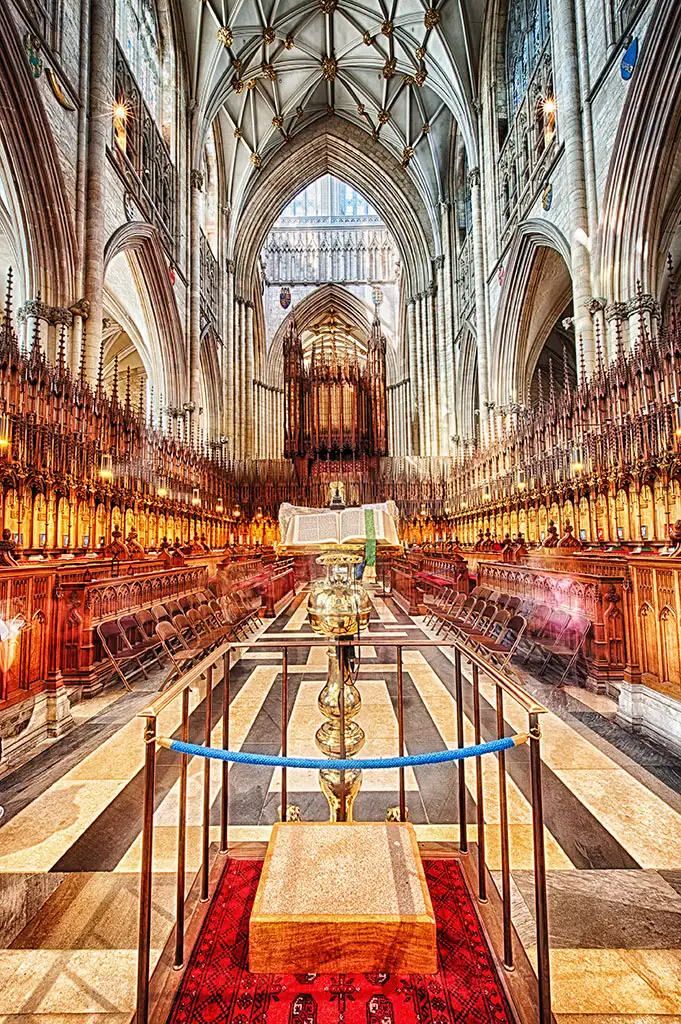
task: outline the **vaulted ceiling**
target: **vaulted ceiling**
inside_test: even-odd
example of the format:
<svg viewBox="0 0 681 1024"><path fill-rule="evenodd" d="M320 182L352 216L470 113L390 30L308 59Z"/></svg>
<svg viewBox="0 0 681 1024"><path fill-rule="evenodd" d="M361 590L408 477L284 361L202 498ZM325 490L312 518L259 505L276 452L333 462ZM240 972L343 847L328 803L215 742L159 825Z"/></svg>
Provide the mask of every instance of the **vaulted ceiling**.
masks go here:
<svg viewBox="0 0 681 1024"><path fill-rule="evenodd" d="M419 0L239 0L181 0L192 94L204 133L217 117L221 129L229 206L236 214L253 180L277 151L316 122L322 134L329 118L343 118L366 132L404 166L426 205L434 210L445 191L452 116L456 119L469 144L474 144L472 105L475 89L483 0L437 0L432 6Z"/></svg>

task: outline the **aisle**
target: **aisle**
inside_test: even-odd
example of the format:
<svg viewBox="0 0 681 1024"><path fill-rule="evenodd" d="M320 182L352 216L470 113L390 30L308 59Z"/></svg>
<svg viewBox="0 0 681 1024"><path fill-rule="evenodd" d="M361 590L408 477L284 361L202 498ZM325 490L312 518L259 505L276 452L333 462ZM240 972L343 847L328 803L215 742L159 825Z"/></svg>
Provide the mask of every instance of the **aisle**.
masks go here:
<svg viewBox="0 0 681 1024"><path fill-rule="evenodd" d="M528 678L528 684L551 710L542 724L555 1012L565 1024L675 1023L681 1020L681 763L614 725L612 702L572 688L558 692ZM141 721L133 717L150 696L139 691L104 701L77 729L0 782L0 801L7 813L0 830L0 939L7 948L0 950L0 1023L63 1023L113 1024L129 1020L134 996L143 745ZM453 668L449 653L433 648L404 651L405 732L409 754L455 746ZM232 670L231 745L253 751L278 753L280 739L281 653L249 650ZM395 656L393 648L367 647L363 652L359 681L363 704L358 720L367 734L366 756L393 754L397 745ZM153 956L158 956L171 926L176 837L177 767L166 754L160 765L156 816ZM458 839L455 767L438 765L407 772L407 795L410 817L421 840ZM277 770L238 766L230 774L231 840L266 839L280 807L280 774ZM521 761L510 765L509 798L516 926L531 955L533 942L530 809L526 774ZM326 673L323 650L291 650L289 679L290 753L317 755L312 734L322 720L315 703ZM370 633L405 644L428 636L422 622L406 616L390 601L374 597ZM386 808L397 803L397 771L366 773L355 811L358 819L384 819ZM313 772L289 771L289 802L298 805L305 820L326 817L326 805ZM281 615L263 628L268 639L288 640L310 636L302 594ZM499 869L496 762L484 761L489 864ZM199 865L200 801L189 804L188 877ZM469 834L475 839L474 765L467 764ZM203 691L192 692L193 723L201 728ZM217 838L218 767L213 772L213 836ZM467 738L472 739L469 683L464 692ZM190 794L198 795L200 763L190 770ZM178 724L172 711L159 728L167 734ZM523 726L508 707L507 720L515 731ZM25 923L37 907L43 907L26 928Z"/></svg>

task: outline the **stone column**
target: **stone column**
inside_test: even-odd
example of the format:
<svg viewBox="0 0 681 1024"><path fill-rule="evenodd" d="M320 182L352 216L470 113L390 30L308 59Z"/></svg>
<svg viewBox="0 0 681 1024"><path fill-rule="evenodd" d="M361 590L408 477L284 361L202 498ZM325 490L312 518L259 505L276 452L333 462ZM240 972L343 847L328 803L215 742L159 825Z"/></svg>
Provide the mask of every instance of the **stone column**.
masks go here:
<svg viewBox="0 0 681 1024"><path fill-rule="evenodd" d="M408 303L407 312L407 322L409 353L410 395L410 405L409 416L411 437L410 454L415 454L419 441L418 406L419 397L418 380L418 367L416 316L416 299L412 298Z"/></svg>
<svg viewBox="0 0 681 1024"><path fill-rule="evenodd" d="M84 298L89 304L85 358L85 370L89 382L95 383L102 336L104 273L106 182L106 148L111 139L112 119L114 32L114 0L98 0L90 5L89 94L87 136L87 202L85 219L84 280Z"/></svg>
<svg viewBox="0 0 681 1024"><path fill-rule="evenodd" d="M437 329L440 376L438 387L440 398L439 406L441 414L438 418L438 429L439 451L445 454L449 449L449 426L450 408L452 392L449 363L447 358L445 316L444 256L440 256L434 262L437 289L436 296Z"/></svg>
<svg viewBox="0 0 681 1024"><path fill-rule="evenodd" d="M200 228L202 195L204 183L202 171L192 169L190 177L189 269L189 397L198 410L200 402L200 339L201 329L200 306Z"/></svg>
<svg viewBox="0 0 681 1024"><path fill-rule="evenodd" d="M586 307L592 296L589 245L589 230L579 74L580 59L577 46L577 33L574 0L560 0L552 4L552 28L555 54L561 56L555 67L557 86L557 123L560 137L565 149L565 165L568 193L565 198L570 217L570 239L576 340L581 337L587 374L594 367L595 349L591 318Z"/></svg>
<svg viewBox="0 0 681 1024"><path fill-rule="evenodd" d="M428 330L427 338L430 355L429 366L429 390L431 397L430 409L431 437L431 455L438 455L440 451L441 392L442 384L441 374L442 370L439 348L439 340L441 336L436 318L437 283L434 279L427 292L425 301L426 305Z"/></svg>
<svg viewBox="0 0 681 1024"><path fill-rule="evenodd" d="M625 305L630 345L634 347L639 336L643 331L649 338L658 331L662 316L660 304L651 293L643 293L630 299Z"/></svg>
<svg viewBox="0 0 681 1024"><path fill-rule="evenodd" d="M253 381L254 373L254 304L249 300L245 300L245 370L244 374L245 396L245 453L248 457L253 455L254 430L254 385Z"/></svg>
<svg viewBox="0 0 681 1024"><path fill-rule="evenodd" d="M234 396L233 392L234 380L234 322L235 314L234 291L234 261L228 260L226 266L225 280L226 284L225 351L225 371L223 379L223 397L225 408L225 426L224 431L233 443L234 437Z"/></svg>
<svg viewBox="0 0 681 1024"><path fill-rule="evenodd" d="M244 308L243 301L240 297L236 297L234 305L234 341L233 358L234 372L232 386L234 409L234 446L235 452L240 458L243 452L243 405L241 391L241 385L243 374L243 334L242 329Z"/></svg>
<svg viewBox="0 0 681 1024"><path fill-rule="evenodd" d="M486 316L486 297L483 244L483 224L481 200L481 177L479 168L472 168L468 176L468 182L471 192L474 275L476 319L476 339L477 345L481 440L486 440L488 436L488 423L489 389Z"/></svg>

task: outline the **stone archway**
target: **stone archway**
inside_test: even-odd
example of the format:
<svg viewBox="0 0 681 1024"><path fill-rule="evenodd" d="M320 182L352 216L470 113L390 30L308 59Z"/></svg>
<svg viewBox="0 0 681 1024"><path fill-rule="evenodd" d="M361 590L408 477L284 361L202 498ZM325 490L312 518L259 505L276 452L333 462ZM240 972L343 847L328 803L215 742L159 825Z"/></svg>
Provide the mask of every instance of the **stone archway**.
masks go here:
<svg viewBox="0 0 681 1024"><path fill-rule="evenodd" d="M34 297L40 291L42 301L51 306L69 307L75 299L77 255L78 248L75 230L66 201L67 192L60 167L56 144L40 99L36 82L32 79L9 5L0 4L0 86L3 101L0 107L0 138L9 173L6 175L16 218L23 230L23 245L25 249L25 288L27 296Z"/></svg>
<svg viewBox="0 0 681 1024"><path fill-rule="evenodd" d="M107 274L115 261L125 257L137 296L137 316L143 318L145 331L142 324L137 324L137 332L129 325L128 333L132 337L146 335L146 341L140 353L157 396L163 395L169 404L178 406L188 399L188 381L187 362L183 332L173 286L163 247L156 228L145 222L132 222L122 226L109 238L104 251L105 291L107 287Z"/></svg>
<svg viewBox="0 0 681 1024"><path fill-rule="evenodd" d="M533 372L537 359L557 320L573 296L568 242L556 228L548 223L529 221L519 227L511 246L494 327L490 367L491 400L499 407L512 403L524 401L527 396L528 378Z"/></svg>

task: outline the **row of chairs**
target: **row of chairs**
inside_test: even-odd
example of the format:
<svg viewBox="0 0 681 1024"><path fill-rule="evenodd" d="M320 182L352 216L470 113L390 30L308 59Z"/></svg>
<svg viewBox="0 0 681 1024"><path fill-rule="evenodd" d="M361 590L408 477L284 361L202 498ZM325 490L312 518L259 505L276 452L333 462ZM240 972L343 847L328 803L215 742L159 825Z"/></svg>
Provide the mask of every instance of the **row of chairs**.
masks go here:
<svg viewBox="0 0 681 1024"><path fill-rule="evenodd" d="M529 597L512 596L478 585L468 595L454 592L453 588L443 592L433 605L426 619L426 624L445 637L454 636L485 655L499 667L506 667L514 656L522 657L524 664L537 657L539 663L538 674L543 674L554 658L566 663L558 685L561 685L575 664L586 641L591 623L584 614L554 607Z"/></svg>
<svg viewBox="0 0 681 1024"><path fill-rule="evenodd" d="M130 691L136 677L149 678L151 672L171 662L171 673L163 680L162 688L201 658L212 648L227 640L242 640L255 631L259 624L260 596L235 590L229 595L222 595L210 590L187 595L98 624L97 631L103 653L123 685Z"/></svg>

